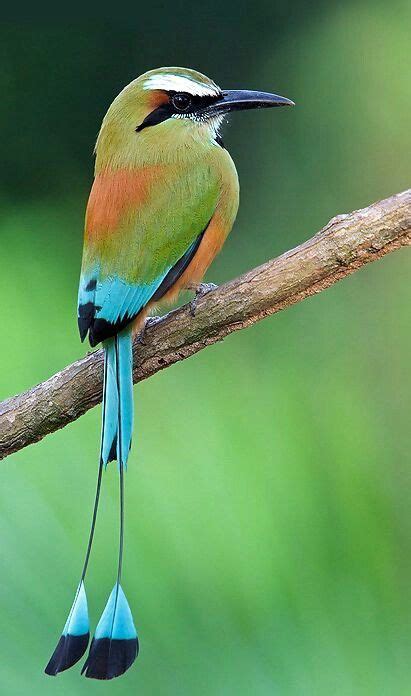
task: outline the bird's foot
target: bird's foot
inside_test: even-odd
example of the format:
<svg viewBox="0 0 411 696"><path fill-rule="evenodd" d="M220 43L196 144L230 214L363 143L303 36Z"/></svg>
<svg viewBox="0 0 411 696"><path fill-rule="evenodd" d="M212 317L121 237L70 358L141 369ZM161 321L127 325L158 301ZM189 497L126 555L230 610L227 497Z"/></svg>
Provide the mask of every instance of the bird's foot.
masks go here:
<svg viewBox="0 0 411 696"><path fill-rule="evenodd" d="M136 339L137 343L144 346L146 345L145 338L147 329L154 325L160 320L160 316L155 316L151 317L147 317L142 328L138 334L137 333Z"/></svg>
<svg viewBox="0 0 411 696"><path fill-rule="evenodd" d="M191 302L190 301L189 307L190 313L192 317L195 317L197 306L198 300L202 297L206 295L213 290L217 289L217 285L213 283L200 283L195 289L195 296Z"/></svg>

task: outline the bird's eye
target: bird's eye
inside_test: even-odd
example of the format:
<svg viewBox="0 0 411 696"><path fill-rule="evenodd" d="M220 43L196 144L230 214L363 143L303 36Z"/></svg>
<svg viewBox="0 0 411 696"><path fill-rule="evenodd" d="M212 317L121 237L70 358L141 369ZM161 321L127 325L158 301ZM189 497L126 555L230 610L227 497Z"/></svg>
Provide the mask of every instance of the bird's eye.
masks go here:
<svg viewBox="0 0 411 696"><path fill-rule="evenodd" d="M177 111L183 112L188 110L192 102L190 95L185 93L177 93L171 97L171 103Z"/></svg>

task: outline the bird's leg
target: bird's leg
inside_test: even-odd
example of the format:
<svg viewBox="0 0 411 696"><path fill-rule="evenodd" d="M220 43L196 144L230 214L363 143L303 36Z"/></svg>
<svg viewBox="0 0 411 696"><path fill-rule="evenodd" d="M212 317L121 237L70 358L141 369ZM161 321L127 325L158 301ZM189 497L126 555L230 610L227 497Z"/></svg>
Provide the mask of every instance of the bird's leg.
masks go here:
<svg viewBox="0 0 411 696"><path fill-rule="evenodd" d="M150 317L150 316L146 318L144 323L141 329L138 333L136 337L136 341L141 345L146 346L145 339L146 332L148 328L154 325L159 321L161 317L157 316L154 316Z"/></svg>
<svg viewBox="0 0 411 696"><path fill-rule="evenodd" d="M195 296L189 305L191 317L195 317L197 307L198 299L206 295L213 290L217 289L217 285L213 283L201 283L197 286L187 288L195 291Z"/></svg>

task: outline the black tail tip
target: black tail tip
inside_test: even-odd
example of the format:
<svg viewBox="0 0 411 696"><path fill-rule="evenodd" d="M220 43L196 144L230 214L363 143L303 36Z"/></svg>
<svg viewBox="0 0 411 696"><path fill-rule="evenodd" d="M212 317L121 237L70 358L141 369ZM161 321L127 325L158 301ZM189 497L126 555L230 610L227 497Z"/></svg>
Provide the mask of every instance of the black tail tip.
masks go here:
<svg viewBox="0 0 411 696"><path fill-rule="evenodd" d="M78 662L83 656L86 651L89 641L89 633L81 635L70 635L72 634L61 635L60 639L53 654L44 670L47 675L54 676L70 668Z"/></svg>
<svg viewBox="0 0 411 696"><path fill-rule="evenodd" d="M126 672L134 662L139 652L139 644L137 638L127 639L114 639L104 638L98 639L94 638L91 643L89 655L82 669L82 673L88 678L103 680L109 680L120 676Z"/></svg>

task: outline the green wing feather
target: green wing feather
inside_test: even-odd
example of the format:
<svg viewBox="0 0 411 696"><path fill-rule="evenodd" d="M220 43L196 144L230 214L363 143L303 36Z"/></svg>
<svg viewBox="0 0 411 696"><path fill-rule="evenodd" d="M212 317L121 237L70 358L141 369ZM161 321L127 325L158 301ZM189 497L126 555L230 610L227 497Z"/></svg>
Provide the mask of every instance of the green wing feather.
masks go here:
<svg viewBox="0 0 411 696"><path fill-rule="evenodd" d="M93 345L115 333L135 317L151 299L173 267L182 259L208 225L215 211L220 195L219 179L206 164L199 163L185 172L175 165L162 168L161 174L150 188L150 193L144 203L124 209L115 226L97 234L94 230L87 229L79 294L79 325L82 339L90 332L90 340ZM109 206L112 201L102 199L99 204Z"/></svg>

